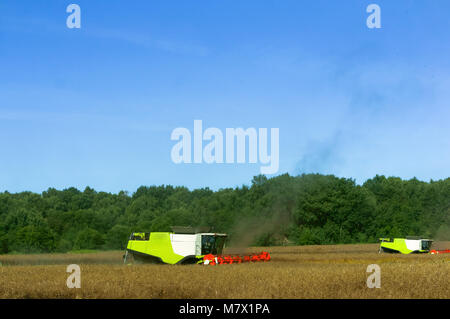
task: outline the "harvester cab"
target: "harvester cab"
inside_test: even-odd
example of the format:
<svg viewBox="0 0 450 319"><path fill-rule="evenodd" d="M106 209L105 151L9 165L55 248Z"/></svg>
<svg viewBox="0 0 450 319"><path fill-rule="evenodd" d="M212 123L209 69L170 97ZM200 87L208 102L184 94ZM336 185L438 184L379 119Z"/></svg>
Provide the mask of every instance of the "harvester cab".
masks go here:
<svg viewBox="0 0 450 319"><path fill-rule="evenodd" d="M405 238L380 238L380 252L409 254L412 253L426 253L430 252L431 246L433 240L429 239L425 239L418 237L409 236Z"/></svg>

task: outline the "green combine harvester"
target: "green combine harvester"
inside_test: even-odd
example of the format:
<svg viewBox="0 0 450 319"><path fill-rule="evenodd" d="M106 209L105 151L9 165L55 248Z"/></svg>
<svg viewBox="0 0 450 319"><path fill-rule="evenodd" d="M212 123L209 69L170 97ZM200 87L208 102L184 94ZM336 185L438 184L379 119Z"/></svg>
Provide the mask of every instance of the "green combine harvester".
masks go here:
<svg viewBox="0 0 450 319"><path fill-rule="evenodd" d="M433 240L428 239L424 239L420 237L414 237L410 236L405 238L380 238L380 252L395 253L409 254L414 253L426 253L430 252L431 246Z"/></svg>
<svg viewBox="0 0 450 319"><path fill-rule="evenodd" d="M227 238L227 234L209 232L209 229L205 229L177 226L172 226L172 232L148 232L132 233L129 239L124 257L124 264L131 258L136 262L141 263L183 264L203 264L207 265L230 264L249 262L270 261L270 255L267 251L256 254L240 255L221 255Z"/></svg>
<svg viewBox="0 0 450 319"><path fill-rule="evenodd" d="M202 263L204 255L221 255L227 235L219 233L204 232L188 227L172 227L173 232L160 232L132 233L129 239L123 262L126 263L130 254L136 262L154 263L177 264L189 264Z"/></svg>

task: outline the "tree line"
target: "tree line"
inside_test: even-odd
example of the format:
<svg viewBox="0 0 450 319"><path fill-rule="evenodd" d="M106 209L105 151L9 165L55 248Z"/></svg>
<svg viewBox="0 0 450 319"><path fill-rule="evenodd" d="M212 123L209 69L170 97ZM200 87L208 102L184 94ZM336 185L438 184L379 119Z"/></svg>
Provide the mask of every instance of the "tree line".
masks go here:
<svg viewBox="0 0 450 319"><path fill-rule="evenodd" d="M377 242L379 237L403 237L409 235L418 235L438 239L449 239L450 229L450 177L444 180L425 182L415 179L405 180L395 177L376 176L359 186L353 179L341 178L332 175L308 174L293 176L286 174L268 179L265 175L254 176L250 185L214 191L208 188L190 190L186 187L160 186L141 186L131 195L124 191L115 194L96 191L88 186L82 191L75 188L60 190L52 188L39 194L31 192L12 193L6 192L0 193L0 253L63 252L88 249L125 249L130 232L170 231L172 226L210 226L212 231L229 233L231 245L243 246L256 245L286 245L360 243Z"/></svg>

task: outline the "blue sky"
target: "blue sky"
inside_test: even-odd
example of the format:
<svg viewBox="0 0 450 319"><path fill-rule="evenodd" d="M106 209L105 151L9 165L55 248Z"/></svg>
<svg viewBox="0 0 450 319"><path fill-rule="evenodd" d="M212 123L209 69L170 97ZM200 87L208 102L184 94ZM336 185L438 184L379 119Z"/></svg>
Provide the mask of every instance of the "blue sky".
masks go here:
<svg viewBox="0 0 450 319"><path fill-rule="evenodd" d="M173 164L170 154L175 142L170 139L171 131L180 126L193 130L193 120L202 119L204 128L280 128L280 166L277 174L288 173L294 175L315 172L353 178L359 183L378 174L426 180L450 177L450 26L448 1L252 1L99 1L28 1L0 0L0 191L18 192L27 190L40 192L50 187L61 189L72 186L82 189L87 186L107 192L134 191L141 185L183 185L191 188L208 187L215 189L249 184L253 176L259 174L261 164ZM81 29L68 29L66 8L71 2L81 6ZM381 7L381 29L368 29L366 8L372 2Z"/></svg>

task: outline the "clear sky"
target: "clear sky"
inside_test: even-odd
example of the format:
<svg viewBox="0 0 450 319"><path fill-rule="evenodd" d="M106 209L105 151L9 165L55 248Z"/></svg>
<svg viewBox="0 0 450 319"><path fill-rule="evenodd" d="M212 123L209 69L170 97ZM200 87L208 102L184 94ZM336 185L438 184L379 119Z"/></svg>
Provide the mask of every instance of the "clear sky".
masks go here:
<svg viewBox="0 0 450 319"><path fill-rule="evenodd" d="M191 188L208 187L215 189L248 185L254 175L259 174L261 164L174 164L171 159L171 132L179 126L193 130L194 119L203 120L203 127L232 128L280 128L280 166L277 174L296 174L315 172L353 178L359 183L378 174L426 180L450 177L450 2L446 0L433 1L275 0L140 1L110 0L30 1L0 0L0 191L18 192L27 190L40 192L50 187L61 189L72 186L83 189L87 186L107 192L134 191L141 185L183 185ZM66 8L71 2L81 6L81 29L68 29ZM381 7L381 29L368 29L366 7L373 2Z"/></svg>

